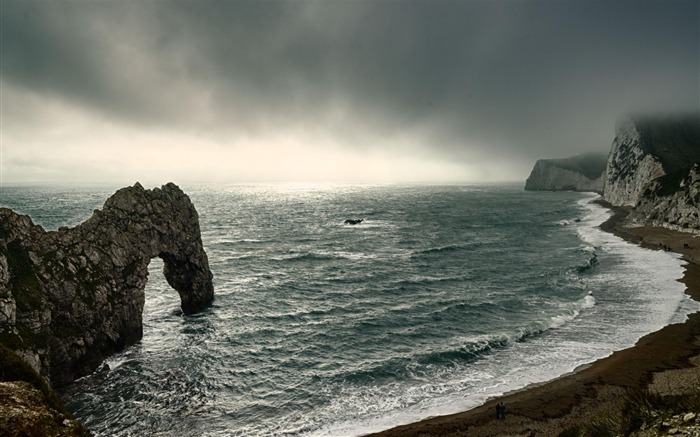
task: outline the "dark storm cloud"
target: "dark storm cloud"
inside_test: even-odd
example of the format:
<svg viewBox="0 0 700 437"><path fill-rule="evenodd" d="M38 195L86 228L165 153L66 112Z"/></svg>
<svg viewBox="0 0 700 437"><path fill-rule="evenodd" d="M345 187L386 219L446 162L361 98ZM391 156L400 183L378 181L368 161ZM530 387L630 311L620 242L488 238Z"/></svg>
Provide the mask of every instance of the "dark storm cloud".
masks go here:
<svg viewBox="0 0 700 437"><path fill-rule="evenodd" d="M594 148L603 151L612 141L614 119L628 111L697 109L699 91L699 7L697 1L561 1L547 0L443 1L220 1L32 2L2 1L2 79L11 86L51 95L132 124L172 127L177 129L256 133L280 126L323 127L351 139L360 131L389 136L422 126L429 130L427 149L444 157L468 160L495 152L526 157L560 156ZM369 147L358 140L352 147Z"/></svg>

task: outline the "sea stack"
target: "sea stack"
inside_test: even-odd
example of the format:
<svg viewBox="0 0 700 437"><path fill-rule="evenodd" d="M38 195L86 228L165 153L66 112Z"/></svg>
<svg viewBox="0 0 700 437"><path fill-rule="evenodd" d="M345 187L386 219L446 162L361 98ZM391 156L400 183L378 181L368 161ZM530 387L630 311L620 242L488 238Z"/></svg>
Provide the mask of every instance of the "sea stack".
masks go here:
<svg viewBox="0 0 700 437"><path fill-rule="evenodd" d="M101 210L96 210L88 220L76 227L47 232L28 217L0 207L0 342L13 350L54 386L61 386L90 373L108 356L142 338L142 318L149 261L155 257L163 258L165 279L179 293L183 312L188 315L205 309L213 300L212 274L202 243L197 212L190 200L175 184L170 183L159 189L146 190L138 183L131 187L123 188L108 199Z"/></svg>

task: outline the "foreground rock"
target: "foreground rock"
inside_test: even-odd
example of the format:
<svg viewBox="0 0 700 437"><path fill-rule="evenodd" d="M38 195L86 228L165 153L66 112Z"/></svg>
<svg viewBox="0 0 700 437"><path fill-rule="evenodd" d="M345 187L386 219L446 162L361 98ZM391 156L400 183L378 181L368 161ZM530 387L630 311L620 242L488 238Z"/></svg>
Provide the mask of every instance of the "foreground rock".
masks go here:
<svg viewBox="0 0 700 437"><path fill-rule="evenodd" d="M81 437L89 436L92 434L68 412L59 397L48 385L45 380L34 371L28 364L7 347L0 343L0 435L10 437L66 437L70 436Z"/></svg>
<svg viewBox="0 0 700 437"><path fill-rule="evenodd" d="M583 154L564 159L541 159L537 161L525 185L525 190L562 190L585 191L603 193L603 180L602 175L606 167L607 157L602 154Z"/></svg>
<svg viewBox="0 0 700 437"><path fill-rule="evenodd" d="M43 394L27 382L15 381L17 382L0 382L0 430L3 436L10 437L19 436L56 437L90 435L88 431L77 421L50 407L46 402Z"/></svg>
<svg viewBox="0 0 700 437"><path fill-rule="evenodd" d="M202 244L197 212L187 196L174 184L167 184L160 189L146 190L138 183L132 187L121 189L106 201L102 210L96 210L90 219L76 227L47 232L28 217L0 207L0 342L19 355L54 386L61 386L90 373L108 356L142 338L142 316L149 261L158 256L164 260L164 274L169 284L179 293L183 312L187 314L201 311L213 301L212 275Z"/></svg>

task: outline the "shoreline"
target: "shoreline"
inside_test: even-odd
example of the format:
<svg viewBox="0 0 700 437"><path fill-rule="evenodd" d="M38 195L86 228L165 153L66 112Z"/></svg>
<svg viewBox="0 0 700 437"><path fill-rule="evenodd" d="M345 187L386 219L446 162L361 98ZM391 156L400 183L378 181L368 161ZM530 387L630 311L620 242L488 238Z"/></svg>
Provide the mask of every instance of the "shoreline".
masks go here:
<svg viewBox="0 0 700 437"><path fill-rule="evenodd" d="M368 435L385 437L420 436L555 436L570 427L591 422L599 417L621 411L626 393L651 387L661 393L668 394L697 389L700 378L700 367L695 367L691 360L700 354L700 311L689 315L684 323L668 325L643 337L632 347L618 351L550 381L529 386L488 401L482 405L467 411L444 416L439 416L400 426ZM623 224L630 208L613 206L601 200L595 201L612 211L612 216L600 225L601 229L642 247L659 250L664 246L681 255L685 263L683 277L678 280L686 286L685 293L700 303L700 237L687 233L656 227L623 228ZM506 420L495 420L495 407L500 401L507 405Z"/></svg>

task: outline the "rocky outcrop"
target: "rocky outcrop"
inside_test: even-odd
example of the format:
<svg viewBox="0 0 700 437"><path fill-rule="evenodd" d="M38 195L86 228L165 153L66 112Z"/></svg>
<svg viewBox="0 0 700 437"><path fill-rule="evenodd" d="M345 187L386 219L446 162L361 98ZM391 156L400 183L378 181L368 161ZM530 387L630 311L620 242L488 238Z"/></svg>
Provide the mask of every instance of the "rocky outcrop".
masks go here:
<svg viewBox="0 0 700 437"><path fill-rule="evenodd" d="M179 293L182 311L187 314L198 312L207 307L213 300L212 274L202 244L197 212L187 196L173 183L148 191L138 184L118 191L106 201L103 208L94 212L91 218L76 227L47 232L28 217L0 207L0 342L12 349L53 385L60 386L91 372L109 355L139 340L142 336L142 316L149 261L158 256L164 260L164 275L168 282Z"/></svg>
<svg viewBox="0 0 700 437"><path fill-rule="evenodd" d="M679 171L700 160L700 118L696 115L669 117L623 117L616 125L616 135L612 145L605 173L605 182L604 199L615 206L635 206L651 181L662 176Z"/></svg>
<svg viewBox="0 0 700 437"><path fill-rule="evenodd" d="M560 190L589 191L603 193L603 181L601 176L606 166L606 157L601 154L584 154L564 159L541 159L537 161L525 185L525 190Z"/></svg>
<svg viewBox="0 0 700 437"><path fill-rule="evenodd" d="M77 421L66 409L58 395L49 387L45 380L34 371L27 363L8 348L0 344L0 436L42 437L86 437L92 435L86 427Z"/></svg>
<svg viewBox="0 0 700 437"><path fill-rule="evenodd" d="M41 392L34 388L28 382L15 381L11 382L0 382L0 430L3 436L12 437L63 437L91 435L80 423L73 419L68 418L47 404Z"/></svg>

